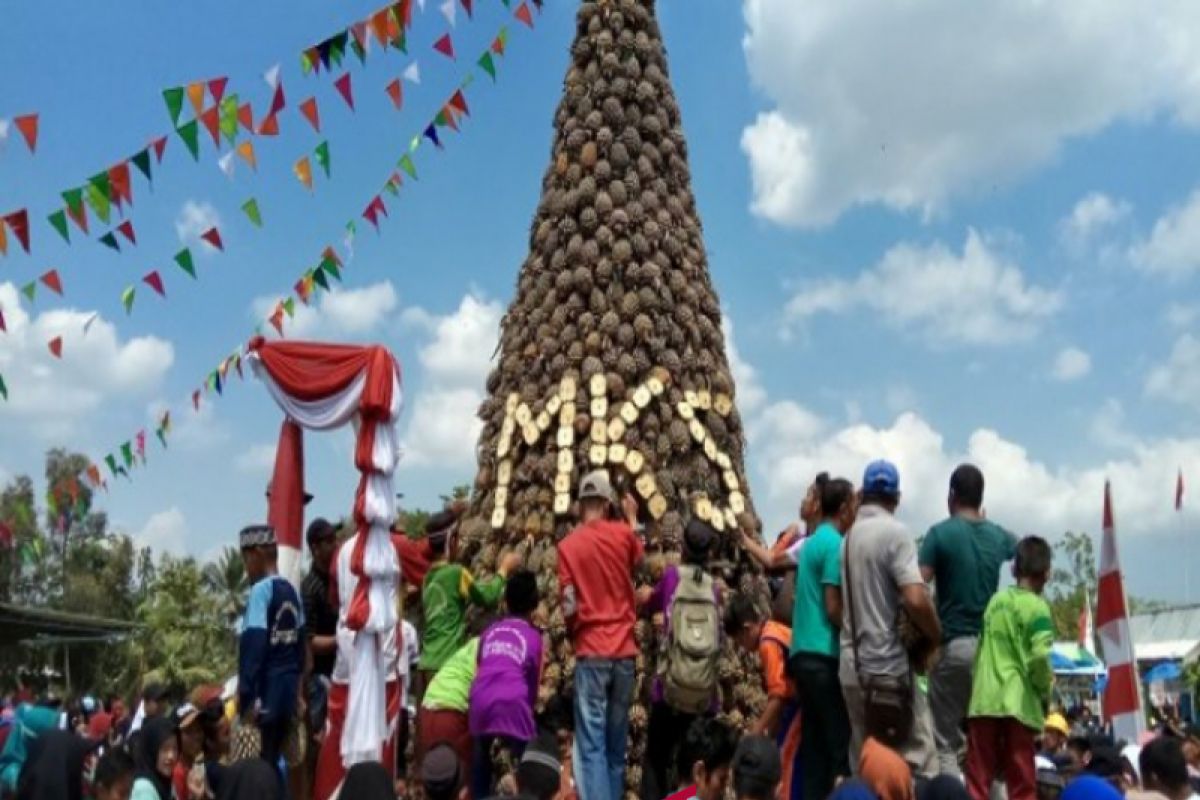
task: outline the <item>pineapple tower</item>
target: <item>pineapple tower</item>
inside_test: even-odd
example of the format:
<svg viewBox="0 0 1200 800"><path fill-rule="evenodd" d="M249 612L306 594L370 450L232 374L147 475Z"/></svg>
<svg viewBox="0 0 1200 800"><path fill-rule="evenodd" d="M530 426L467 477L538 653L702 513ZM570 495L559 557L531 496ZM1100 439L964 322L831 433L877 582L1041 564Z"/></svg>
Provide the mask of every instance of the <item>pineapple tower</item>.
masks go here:
<svg viewBox="0 0 1200 800"><path fill-rule="evenodd" d="M478 450L479 468L463 531L467 556L481 572L491 570L503 548L517 548L537 573L543 598L557 598L555 542L571 528L574 497L581 475L603 465L617 484L639 497L648 529L650 568L636 581L652 582L678 553L685 523L697 515L725 534L714 572L729 590L765 594L765 584L739 551L737 527L757 525L743 472L744 437L722 333L720 306L708 272L700 221L691 189L686 145L652 0L582 0L561 102L555 114L552 151L514 299L502 321L498 359L479 413L484 425ZM653 624L639 621L639 687L632 715L628 778L630 797L637 797L646 735L645 682L653 672L659 645ZM554 601L544 603L550 656L540 700L572 693L574 661L561 612ZM741 657L728 649L722 661L723 709L736 725L755 713L764 700Z"/></svg>

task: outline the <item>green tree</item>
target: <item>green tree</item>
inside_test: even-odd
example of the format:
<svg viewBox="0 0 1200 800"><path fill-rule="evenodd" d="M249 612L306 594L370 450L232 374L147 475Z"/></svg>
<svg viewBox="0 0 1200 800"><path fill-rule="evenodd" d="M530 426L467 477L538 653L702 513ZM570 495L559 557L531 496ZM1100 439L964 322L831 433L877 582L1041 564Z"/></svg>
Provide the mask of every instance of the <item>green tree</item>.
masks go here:
<svg viewBox="0 0 1200 800"><path fill-rule="evenodd" d="M1085 602L1093 603L1097 584L1097 568L1093 541L1087 533L1068 532L1054 546L1054 566L1050 582L1046 591L1046 597L1050 605L1057 634L1061 638L1076 641L1079 635L1079 621Z"/></svg>
<svg viewBox="0 0 1200 800"><path fill-rule="evenodd" d="M226 546L215 562L206 563L203 573L205 585L217 598L220 611L231 630L241 616L244 610L249 587L241 554L237 548Z"/></svg>

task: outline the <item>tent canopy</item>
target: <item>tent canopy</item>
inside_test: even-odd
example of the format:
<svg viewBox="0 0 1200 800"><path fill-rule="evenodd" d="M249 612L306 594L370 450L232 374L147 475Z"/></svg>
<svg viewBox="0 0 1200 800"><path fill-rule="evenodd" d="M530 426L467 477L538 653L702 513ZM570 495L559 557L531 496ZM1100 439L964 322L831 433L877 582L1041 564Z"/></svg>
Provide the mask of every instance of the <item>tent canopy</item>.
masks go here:
<svg viewBox="0 0 1200 800"><path fill-rule="evenodd" d="M10 604L0 602L0 641L7 645L25 644L30 645L96 642L127 635L138 627L130 622Z"/></svg>
<svg viewBox="0 0 1200 800"><path fill-rule="evenodd" d="M1070 642L1057 642L1052 645L1051 658L1052 666L1056 674L1063 675L1089 675L1093 676L1106 674L1106 666L1092 654L1076 643Z"/></svg>

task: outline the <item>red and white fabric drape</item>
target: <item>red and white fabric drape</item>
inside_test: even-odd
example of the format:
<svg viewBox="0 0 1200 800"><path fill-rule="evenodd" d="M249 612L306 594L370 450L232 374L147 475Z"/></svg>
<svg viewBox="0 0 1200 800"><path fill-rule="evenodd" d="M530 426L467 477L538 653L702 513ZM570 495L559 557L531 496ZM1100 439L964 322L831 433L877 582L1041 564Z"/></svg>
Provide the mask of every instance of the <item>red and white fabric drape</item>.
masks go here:
<svg viewBox="0 0 1200 800"><path fill-rule="evenodd" d="M1141 710L1140 684L1128 616L1128 607L1118 553L1110 486L1106 481L1104 493L1103 533L1098 581L1096 623L1108 671L1107 681L1103 698L1104 718L1112 722L1115 738L1136 742L1145 730L1145 718Z"/></svg>
<svg viewBox="0 0 1200 800"><path fill-rule="evenodd" d="M347 546L351 548L351 570L356 579L352 594L343 599L338 626L354 633L350 661L349 701L340 749L345 766L378 759L382 743L389 737L386 715L386 669L382 649L384 635L398 624L396 604L388 600L397 594L401 568L389 535L396 511L393 474L401 454L395 425L402 406L401 375L398 363L386 348L295 342L268 342L259 337L250 342L250 364L290 420L306 429L329 430L350 423L356 430L355 465L361 474L352 513L357 532ZM278 475L280 464L302 471L302 458L283 458L281 452L273 481L272 500L288 495L302 505L302 475ZM286 425L280 448L297 446L286 441Z"/></svg>

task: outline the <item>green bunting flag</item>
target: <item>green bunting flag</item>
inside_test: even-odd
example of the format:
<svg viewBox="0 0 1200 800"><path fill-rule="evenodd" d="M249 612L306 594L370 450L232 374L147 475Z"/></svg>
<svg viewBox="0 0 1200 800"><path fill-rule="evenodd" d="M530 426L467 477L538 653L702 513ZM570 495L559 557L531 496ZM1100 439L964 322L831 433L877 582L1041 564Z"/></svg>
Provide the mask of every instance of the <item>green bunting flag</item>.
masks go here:
<svg viewBox="0 0 1200 800"><path fill-rule="evenodd" d="M114 457L111 453L105 456L105 461L113 476L116 477L118 473L118 466Z"/></svg>
<svg viewBox="0 0 1200 800"><path fill-rule="evenodd" d="M125 466L128 467L132 466L134 460L131 442L127 441L121 445L120 449Z"/></svg>
<svg viewBox="0 0 1200 800"><path fill-rule="evenodd" d="M196 274L192 254L188 248L184 248L175 255L174 260L179 266L193 278L196 278Z"/></svg>
<svg viewBox="0 0 1200 800"><path fill-rule="evenodd" d="M410 155L406 154L399 160L398 164L411 179L417 179L417 174L414 163Z"/></svg>
<svg viewBox="0 0 1200 800"><path fill-rule="evenodd" d="M150 153L150 148L148 147L133 156L131 160L148 181L152 181Z"/></svg>
<svg viewBox="0 0 1200 800"><path fill-rule="evenodd" d="M173 125L177 125L182 108L184 96L184 87L173 87L163 91L163 96Z"/></svg>
<svg viewBox="0 0 1200 800"><path fill-rule="evenodd" d="M127 315L131 313L135 297L135 289L133 286L129 286L121 293L121 301L126 311Z"/></svg>
<svg viewBox="0 0 1200 800"><path fill-rule="evenodd" d="M326 273L333 277L337 281L341 282L341 276L340 271L332 260L324 260L321 265L321 269Z"/></svg>
<svg viewBox="0 0 1200 800"><path fill-rule="evenodd" d="M399 196L399 187L396 181L389 179L389 181L385 184L384 188L390 193L394 196Z"/></svg>
<svg viewBox="0 0 1200 800"><path fill-rule="evenodd" d="M256 199L251 198L242 205L242 209L253 225L261 228L263 223L258 205Z"/></svg>
<svg viewBox="0 0 1200 800"><path fill-rule="evenodd" d="M75 216L79 216L83 209L83 192L82 188L77 188L64 191L60 194L71 213Z"/></svg>
<svg viewBox="0 0 1200 800"><path fill-rule="evenodd" d="M33 302L35 298L37 285L36 281L32 281L22 287L21 291L27 298L31 302Z"/></svg>
<svg viewBox="0 0 1200 800"><path fill-rule="evenodd" d="M282 307L287 314L289 318L294 317L295 309L295 299L290 297L282 302Z"/></svg>
<svg viewBox="0 0 1200 800"><path fill-rule="evenodd" d="M318 164L323 168L327 178L330 178L330 157L328 140L322 142L314 149L314 157Z"/></svg>
<svg viewBox="0 0 1200 800"><path fill-rule="evenodd" d="M8 399L8 391L2 375L0 375L0 397L1 395L6 402Z"/></svg>
<svg viewBox="0 0 1200 800"><path fill-rule="evenodd" d="M120 253L120 247L113 232L109 231L98 239L99 242Z"/></svg>
<svg viewBox="0 0 1200 800"><path fill-rule="evenodd" d="M105 170L91 177L88 182L90 186L94 186L105 198L111 202L113 196L109 173Z"/></svg>
<svg viewBox="0 0 1200 800"><path fill-rule="evenodd" d="M223 98L220 105L219 127L222 134L228 139L231 144L235 142L238 132L238 119L237 115L238 95L234 93Z"/></svg>
<svg viewBox="0 0 1200 800"><path fill-rule="evenodd" d="M195 160L199 161L198 136L198 125L196 120L192 120L176 129L178 134L185 144Z"/></svg>
<svg viewBox="0 0 1200 800"><path fill-rule="evenodd" d="M96 184L89 182L84 188L84 193L86 201L93 209L98 217L106 224L110 221L110 199Z"/></svg>
<svg viewBox="0 0 1200 800"><path fill-rule="evenodd" d="M320 286L327 291L331 288L323 270L318 269L313 272L312 276L314 283Z"/></svg>
<svg viewBox="0 0 1200 800"><path fill-rule="evenodd" d="M160 427L155 432L163 448L167 448L166 434L166 430Z"/></svg>
<svg viewBox="0 0 1200 800"><path fill-rule="evenodd" d="M70 243L69 231L65 211L59 210L49 215L48 220L53 227L68 244Z"/></svg>

